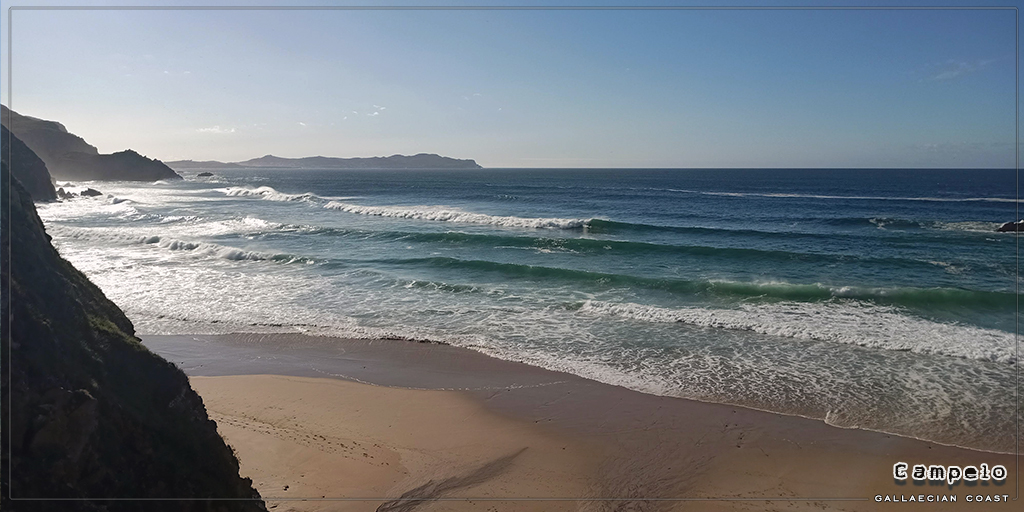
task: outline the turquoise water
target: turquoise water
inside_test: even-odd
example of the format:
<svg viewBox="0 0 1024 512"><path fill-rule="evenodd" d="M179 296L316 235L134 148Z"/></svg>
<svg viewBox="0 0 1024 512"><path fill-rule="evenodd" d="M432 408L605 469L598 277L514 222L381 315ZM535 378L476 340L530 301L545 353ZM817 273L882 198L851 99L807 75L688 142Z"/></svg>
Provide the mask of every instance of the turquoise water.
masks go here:
<svg viewBox="0 0 1024 512"><path fill-rule="evenodd" d="M996 226L1018 218L1014 170L554 170L346 171L262 169L215 171L215 177L154 184L92 183L108 196L40 206L40 213L61 253L97 283L127 313L142 334L280 331L328 335L441 341L646 392L735 404L822 419L837 426L868 428L982 449L1012 451L1015 414L1017 243L1015 234L995 233Z"/></svg>

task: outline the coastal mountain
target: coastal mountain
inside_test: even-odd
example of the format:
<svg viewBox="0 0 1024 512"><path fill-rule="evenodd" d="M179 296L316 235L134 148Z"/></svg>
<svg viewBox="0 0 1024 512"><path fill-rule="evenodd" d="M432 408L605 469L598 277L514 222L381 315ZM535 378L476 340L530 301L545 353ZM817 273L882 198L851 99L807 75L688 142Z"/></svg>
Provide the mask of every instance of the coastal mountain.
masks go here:
<svg viewBox="0 0 1024 512"><path fill-rule="evenodd" d="M235 163L228 163L216 161L203 161L182 160L178 161L173 161L165 162L168 166L175 170L209 169L228 169L235 168L239 169L244 167Z"/></svg>
<svg viewBox="0 0 1024 512"><path fill-rule="evenodd" d="M130 149L112 154L100 154L97 149L78 136L71 133L60 123L22 115L0 104L0 122L40 157L53 177L65 180L155 181L163 179L182 179L172 169L158 160L149 159Z"/></svg>
<svg viewBox="0 0 1024 512"><path fill-rule="evenodd" d="M12 176L4 160L1 179L9 196L2 211L3 291L2 314L6 321L2 336L2 392L5 399L2 422L5 433L0 456L0 509L99 511L155 510L160 511L260 511L266 509L251 481L240 477L237 458L221 437L183 372L142 345L125 314L53 248L27 191ZM175 499L168 501L111 501L104 498ZM56 498L70 501L12 501L12 498Z"/></svg>
<svg viewBox="0 0 1024 512"><path fill-rule="evenodd" d="M56 194L51 177L45 164L40 158L19 139L9 132L6 127L0 126L0 138L2 138L2 149L0 149L0 157L16 179L21 183L35 201L50 201L56 199Z"/></svg>
<svg viewBox="0 0 1024 512"><path fill-rule="evenodd" d="M386 157L350 158L325 157L320 156L297 158L286 158L269 155L244 161L227 163L214 161L195 162L190 160L167 162L167 165L175 169L196 169L200 168L211 169L246 168L281 168L348 169L478 169L483 168L471 159L456 159L433 154L420 153L412 156L402 155L394 155Z"/></svg>

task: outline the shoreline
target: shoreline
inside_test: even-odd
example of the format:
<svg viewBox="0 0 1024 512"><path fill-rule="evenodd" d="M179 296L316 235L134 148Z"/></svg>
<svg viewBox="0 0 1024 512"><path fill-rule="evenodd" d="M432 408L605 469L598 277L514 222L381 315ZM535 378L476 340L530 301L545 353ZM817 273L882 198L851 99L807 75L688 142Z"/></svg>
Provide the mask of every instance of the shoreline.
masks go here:
<svg viewBox="0 0 1024 512"><path fill-rule="evenodd" d="M416 380L380 376L375 371L366 372L366 380L360 379L358 368L345 368L345 373L335 373L309 364L307 359L339 356L353 349L366 350L370 357L383 356L392 358L394 362L410 359L405 352L412 350L432 364L442 356L451 357L456 354L463 358L476 358L473 364L484 362L498 362L485 365L502 369L517 368L516 375L528 375L532 369L544 374L552 374L613 387L648 396L742 409L749 411L819 422L836 429L870 432L953 448L997 455L1013 456L1014 452L960 445L907 434L860 426L848 427L829 423L827 418L757 407L752 405L718 402L638 390L622 384L612 384L572 373L508 359L503 359L475 350L436 340L387 337L377 338L352 338L330 335L295 333L237 332L218 334L200 334L144 335L140 337L157 345L161 355L170 360L182 359L181 364L193 366L181 368L189 375L277 374L282 375L337 378L372 385L410 389L442 390L457 390L466 388L415 385ZM231 354L221 357L212 364L189 362L208 359L207 348ZM286 349L290 352L299 347L299 353L291 357L270 354ZM399 365L403 371L417 370L420 359L416 363Z"/></svg>
<svg viewBox="0 0 1024 512"><path fill-rule="evenodd" d="M728 405L652 395L523 364L496 359L474 351L453 346L392 341L323 339L291 334L216 335L212 336L142 336L146 346L183 368L216 415L222 400L246 401L249 417L260 418L272 407L292 407L301 398L319 396L343 382L365 394L368 411L392 393L449 396L439 401L469 408L463 418L497 424L518 431L532 444L544 439L562 439L570 457L559 462L567 465L567 487L602 490L575 497L621 496L653 504L644 498L719 497L738 499L864 499L922 491L1008 493L1016 478L1013 455L979 451L867 430L835 427L819 420ZM912 483L897 484L892 475L893 464L899 462L952 465L1002 464L1011 471L1004 485L918 486ZM283 382L296 378L310 380L306 393L287 401L282 395L262 405L257 392L228 383L240 380ZM798 501L790 504L829 503L840 510L858 510L868 506L862 501ZM442 433L460 424L426 415ZM717 502L708 509L735 510L740 502ZM236 445L243 462L255 445L251 442ZM298 427L310 413L300 408L292 411ZM539 468L550 464L545 457L532 456ZM462 463L480 458L469 450ZM233 446L237 434L224 434Z"/></svg>

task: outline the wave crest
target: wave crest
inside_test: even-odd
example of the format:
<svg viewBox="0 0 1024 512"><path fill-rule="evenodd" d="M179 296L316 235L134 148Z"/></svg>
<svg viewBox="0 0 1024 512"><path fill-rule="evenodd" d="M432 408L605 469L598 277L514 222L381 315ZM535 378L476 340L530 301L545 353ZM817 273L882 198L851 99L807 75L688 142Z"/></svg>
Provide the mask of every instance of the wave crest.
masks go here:
<svg viewBox="0 0 1024 512"><path fill-rule="evenodd" d="M220 190L226 195L230 197L243 197L250 196L261 197L266 200L288 202L300 201L311 202L324 202L323 198L313 193L289 194L280 192L273 188L268 186L261 186L256 188L244 187L231 187Z"/></svg>
<svg viewBox="0 0 1024 512"><path fill-rule="evenodd" d="M570 229L580 229L585 227L592 219L548 218L533 218L510 216L497 216L463 211L456 208L440 206L436 207L424 206L399 207L389 206L365 206L335 201L325 204L325 208L363 215L406 219L502 226L503 227L533 228Z"/></svg>
<svg viewBox="0 0 1024 512"><path fill-rule="evenodd" d="M213 243L182 240L156 234L147 234L143 235L92 228L73 228L62 226L51 226L48 232L59 237L84 240L98 240L128 244L138 244L155 246L171 251L185 251L195 256L204 257L211 257L235 261L271 261L283 263L315 263L315 260L305 257L288 254L278 254L242 249Z"/></svg>

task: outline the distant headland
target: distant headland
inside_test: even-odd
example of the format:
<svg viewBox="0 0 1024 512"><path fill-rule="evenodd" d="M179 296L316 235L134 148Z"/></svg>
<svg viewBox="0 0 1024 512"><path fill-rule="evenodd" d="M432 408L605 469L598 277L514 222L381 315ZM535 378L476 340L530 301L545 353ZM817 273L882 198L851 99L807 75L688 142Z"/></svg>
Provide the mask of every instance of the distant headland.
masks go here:
<svg viewBox="0 0 1024 512"><path fill-rule="evenodd" d="M278 168L300 169L304 168L325 169L482 169L473 159L458 159L432 154L421 153L414 155L394 155L385 157L343 158L318 156L298 158L286 158L270 155L239 162L200 161L184 160L165 162L170 167L177 170L210 169Z"/></svg>
<svg viewBox="0 0 1024 512"><path fill-rule="evenodd" d="M111 154L100 154L97 149L78 136L68 131L61 123L22 115L0 104L0 122L40 158L52 177L65 180L99 180L154 181L166 179L181 179L180 175L158 160L148 158L130 149Z"/></svg>

